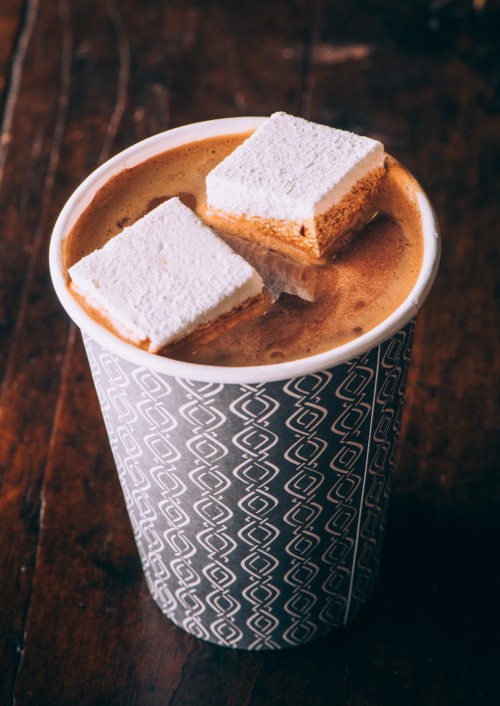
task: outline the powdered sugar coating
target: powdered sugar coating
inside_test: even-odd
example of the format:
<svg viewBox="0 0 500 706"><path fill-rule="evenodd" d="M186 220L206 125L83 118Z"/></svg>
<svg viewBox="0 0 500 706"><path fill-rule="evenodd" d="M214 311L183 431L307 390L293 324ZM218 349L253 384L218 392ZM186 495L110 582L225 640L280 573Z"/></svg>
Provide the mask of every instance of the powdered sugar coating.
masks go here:
<svg viewBox="0 0 500 706"><path fill-rule="evenodd" d="M209 173L206 180L207 204L211 208L234 214L286 220L304 220L322 214L343 198L359 180L384 164L384 147L379 141L345 131L314 123L280 112L274 114L231 154Z"/></svg>
<svg viewBox="0 0 500 706"><path fill-rule="evenodd" d="M263 286L261 278L250 265L227 245L187 207L176 197L165 202L114 237L102 248L85 257L69 269L73 288L94 308L101 312L123 336L135 343L148 342L149 350L153 352L193 331L197 326L212 321L260 292Z"/></svg>

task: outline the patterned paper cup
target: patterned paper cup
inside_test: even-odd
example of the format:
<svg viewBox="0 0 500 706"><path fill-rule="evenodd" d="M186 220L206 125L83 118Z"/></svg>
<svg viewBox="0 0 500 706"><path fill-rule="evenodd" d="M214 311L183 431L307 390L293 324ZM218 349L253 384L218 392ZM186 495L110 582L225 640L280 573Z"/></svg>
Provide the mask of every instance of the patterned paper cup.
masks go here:
<svg viewBox="0 0 500 706"><path fill-rule="evenodd" d="M172 130L139 143L107 162L89 177L69 200L55 226L50 253L51 275L60 300L82 333L148 587L161 610L176 624L197 637L220 645L250 649L272 649L300 645L348 622L364 604L373 587L379 565L415 317L434 280L439 260L439 234L434 214L423 192L415 185L424 233L423 268L410 296L384 323L353 341L330 352L287 363L243 368L228 368L184 363L149 354L115 337L88 316L68 292L61 254L63 241L99 188L114 174L176 145L214 135L243 132L257 125L263 118L237 118L205 122Z"/></svg>

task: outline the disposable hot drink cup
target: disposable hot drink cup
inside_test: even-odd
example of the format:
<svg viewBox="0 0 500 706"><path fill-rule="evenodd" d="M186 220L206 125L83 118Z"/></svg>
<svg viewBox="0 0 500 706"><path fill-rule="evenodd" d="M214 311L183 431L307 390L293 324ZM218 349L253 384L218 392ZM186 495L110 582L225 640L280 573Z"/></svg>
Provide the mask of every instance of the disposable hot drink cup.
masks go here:
<svg viewBox="0 0 500 706"><path fill-rule="evenodd" d="M50 252L52 282L63 306L81 330L144 573L152 597L168 618L193 636L224 646L260 650L301 645L351 621L372 592L379 567L415 318L432 285L438 265L440 246L437 222L427 198L415 182L415 194L422 222L424 249L422 269L409 296L384 322L350 342L330 351L295 361L254 367L224 367L186 363L152 354L126 343L91 318L69 293L61 254L64 240L97 191L114 175L172 147L213 136L245 132L259 125L263 118L236 118L204 122L166 131L134 145L98 168L72 195L55 225Z"/></svg>

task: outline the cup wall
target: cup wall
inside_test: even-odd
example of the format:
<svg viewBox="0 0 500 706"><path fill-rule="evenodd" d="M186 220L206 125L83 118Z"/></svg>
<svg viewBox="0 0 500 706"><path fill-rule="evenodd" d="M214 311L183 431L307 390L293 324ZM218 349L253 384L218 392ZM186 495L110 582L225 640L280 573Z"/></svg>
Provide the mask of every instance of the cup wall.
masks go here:
<svg viewBox="0 0 500 706"><path fill-rule="evenodd" d="M175 623L196 637L225 646L249 649L273 649L303 644L349 622L365 603L374 586L379 566L414 326L413 320L388 340L356 358L329 369L283 381L239 384L187 380L156 372L123 359L84 333L84 341L149 591L162 611Z"/></svg>

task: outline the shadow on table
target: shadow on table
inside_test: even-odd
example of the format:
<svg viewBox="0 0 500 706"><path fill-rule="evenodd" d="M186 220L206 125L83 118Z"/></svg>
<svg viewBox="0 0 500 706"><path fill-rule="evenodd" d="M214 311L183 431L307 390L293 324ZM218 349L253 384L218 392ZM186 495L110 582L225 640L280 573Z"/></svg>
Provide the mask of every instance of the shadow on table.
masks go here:
<svg viewBox="0 0 500 706"><path fill-rule="evenodd" d="M497 686L496 643L500 626L498 602L499 579L498 554L500 520L492 515L473 518L461 515L449 507L429 512L408 498L394 501L390 514L382 566L377 587L369 603L352 624L304 647L269 653L249 653L202 645L195 658L205 662L205 669L195 669L192 676L206 679L212 695L207 704L237 703L238 682L248 683L253 672L254 684L251 696L245 696L244 703L250 706L281 705L361 704L365 706L449 704L453 706L494 703ZM179 692L174 703L187 703Z"/></svg>

